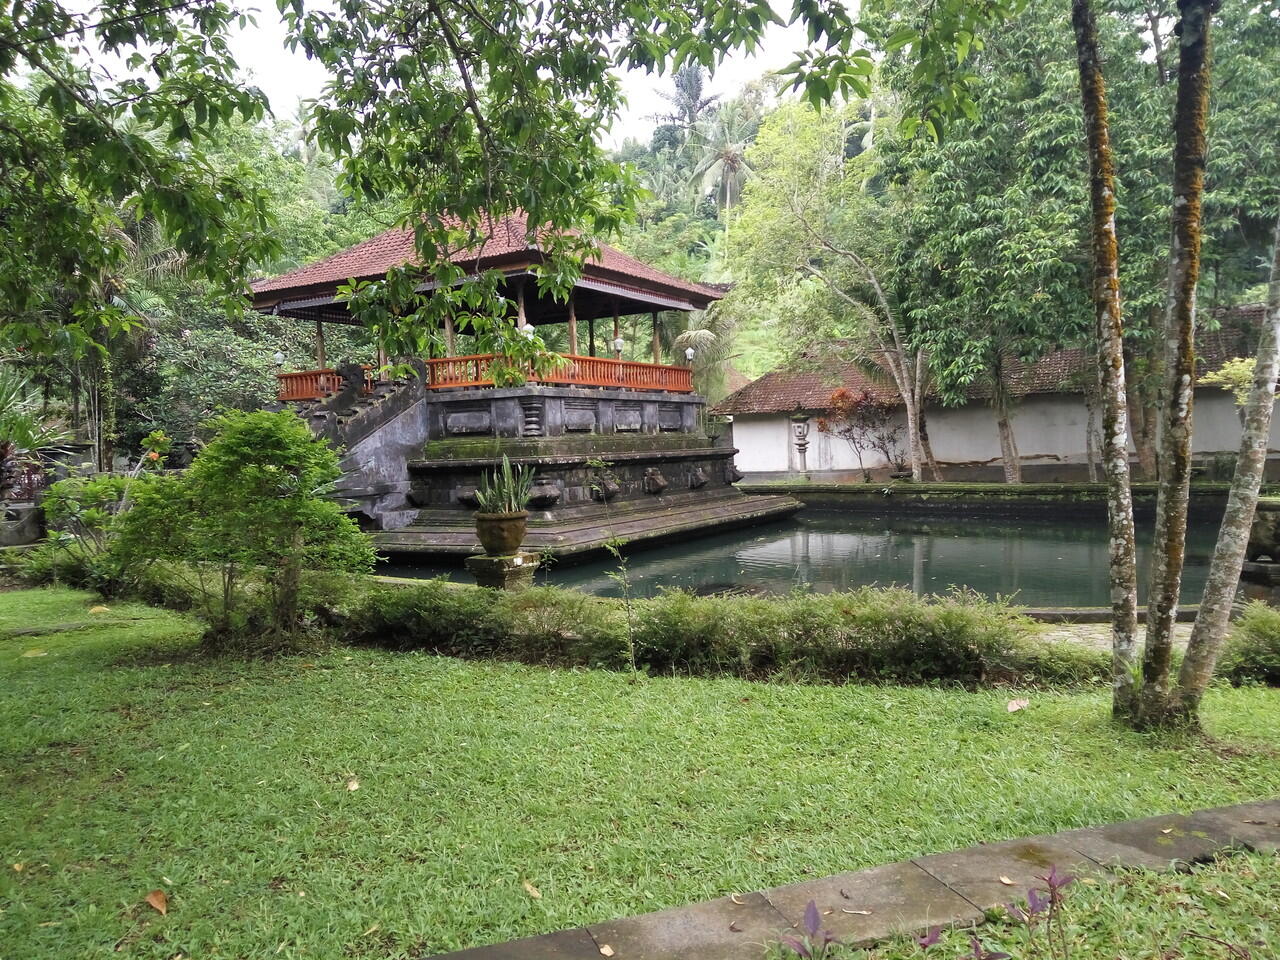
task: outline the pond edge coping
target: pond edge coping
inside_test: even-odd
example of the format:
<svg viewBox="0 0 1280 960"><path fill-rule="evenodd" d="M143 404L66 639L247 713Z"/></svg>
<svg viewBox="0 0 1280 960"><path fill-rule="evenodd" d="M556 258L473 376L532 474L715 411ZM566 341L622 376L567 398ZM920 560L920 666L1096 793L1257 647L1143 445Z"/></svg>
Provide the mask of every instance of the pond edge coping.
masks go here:
<svg viewBox="0 0 1280 960"><path fill-rule="evenodd" d="M1169 814L970 847L749 893L735 893L717 899L507 942L436 955L433 960L591 960L603 956L626 960L729 960L764 957L769 945L800 927L808 902L817 904L823 925L850 947L864 947L899 934L920 932L933 927L974 926L984 921L988 911L1023 899L1051 867L1104 880L1116 869L1184 870L1226 851L1280 854L1280 796L1269 799L1195 811L1189 814Z"/></svg>

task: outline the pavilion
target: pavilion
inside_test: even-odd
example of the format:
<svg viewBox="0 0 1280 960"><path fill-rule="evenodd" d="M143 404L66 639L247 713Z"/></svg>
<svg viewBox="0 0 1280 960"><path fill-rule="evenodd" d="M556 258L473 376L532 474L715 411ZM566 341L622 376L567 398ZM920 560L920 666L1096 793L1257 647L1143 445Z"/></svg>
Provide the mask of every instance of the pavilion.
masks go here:
<svg viewBox="0 0 1280 960"><path fill-rule="evenodd" d="M533 269L545 260L521 215L498 220L478 262L472 250L457 254L453 261L471 272L499 269L504 276L501 292L511 304L517 327L567 324L568 364L543 382L686 391L693 390L689 367L662 365L660 311L702 311L722 296L718 290L670 276L603 243L597 257L585 263L582 274L566 302L539 293ZM319 399L334 390L336 373L327 363L324 324L357 325L336 295L339 286L353 279L376 279L414 259L413 234L409 229L395 228L333 255L284 274L252 283L252 304L255 310L315 323L315 370L280 373L280 400L286 402ZM491 356L456 356L457 335L451 318L444 319L444 357L425 358L428 388L445 388L490 383L485 374ZM652 363L625 362L621 358L622 318L646 314L650 322ZM381 370L389 360L381 349L369 362ZM598 333L607 340L598 344Z"/></svg>
<svg viewBox="0 0 1280 960"><path fill-rule="evenodd" d="M495 355L456 355L462 334L447 320L442 334L443 356L394 358L415 368L417 376L385 380L389 359L381 348L368 364L335 368L326 362L325 325L355 323L337 293L350 280L375 279L413 260L412 232L396 228L310 265L252 284L252 306L259 311L315 324L316 369L279 373L279 399L308 419L314 431L343 449L344 497L354 504L382 553L458 559L478 550L472 514L481 477L503 456L536 470L526 548L563 557L600 550L615 537L649 542L786 515L800 506L790 497L748 497L735 489L734 449L708 433L704 399L694 392L691 366L662 364L661 312L705 310L721 292L667 274L603 244L564 302L539 294L534 271L545 258L523 216L497 221L479 259L469 250L453 260L466 271L501 270L501 291L519 328L565 323L569 350L562 363L515 386L494 383ZM652 362L623 361L622 317L647 316Z"/></svg>

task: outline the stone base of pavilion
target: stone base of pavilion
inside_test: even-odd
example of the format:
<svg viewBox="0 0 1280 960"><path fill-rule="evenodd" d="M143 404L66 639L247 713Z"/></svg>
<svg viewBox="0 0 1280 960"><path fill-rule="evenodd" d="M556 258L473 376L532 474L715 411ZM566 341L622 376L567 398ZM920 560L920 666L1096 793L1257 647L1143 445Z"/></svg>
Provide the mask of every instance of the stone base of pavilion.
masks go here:
<svg viewBox="0 0 1280 960"><path fill-rule="evenodd" d="M598 503L549 512L531 511L523 551L534 554L547 554L560 560L586 557L604 550L606 542L616 537L631 545L653 545L693 536L737 528L788 517L800 508L799 502L788 496L746 496L731 488L713 495L681 494L653 497L646 501L624 501L606 512ZM377 550L383 554L429 560L461 560L480 549L471 514L449 509L425 509L409 527L374 534Z"/></svg>

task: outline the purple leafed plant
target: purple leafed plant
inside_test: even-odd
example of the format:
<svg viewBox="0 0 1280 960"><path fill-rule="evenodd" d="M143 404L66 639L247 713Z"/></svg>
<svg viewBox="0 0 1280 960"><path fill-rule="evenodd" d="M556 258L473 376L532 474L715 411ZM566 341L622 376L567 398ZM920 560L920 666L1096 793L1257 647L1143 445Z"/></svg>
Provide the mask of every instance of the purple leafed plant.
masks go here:
<svg viewBox="0 0 1280 960"><path fill-rule="evenodd" d="M942 928L939 926L934 926L928 930L926 934L915 937L915 941L922 950L926 950L938 944L941 936Z"/></svg>
<svg viewBox="0 0 1280 960"><path fill-rule="evenodd" d="M840 941L828 930L822 928L821 914L817 907L816 902L811 900L806 907L802 923L805 936L801 938L788 936L780 939L783 948L806 960L827 960L831 955L833 947L840 945Z"/></svg>

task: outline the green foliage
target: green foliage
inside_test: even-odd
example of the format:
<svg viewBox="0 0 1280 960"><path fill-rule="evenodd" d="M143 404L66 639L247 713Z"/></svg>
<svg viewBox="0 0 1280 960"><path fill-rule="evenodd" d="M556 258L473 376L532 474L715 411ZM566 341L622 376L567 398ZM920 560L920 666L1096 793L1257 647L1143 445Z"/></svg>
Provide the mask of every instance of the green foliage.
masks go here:
<svg viewBox="0 0 1280 960"><path fill-rule="evenodd" d="M65 348L82 355L93 341L128 330L137 317L113 295L113 280L130 256L124 216L156 221L167 238L217 290L229 310L243 309L241 292L255 260L271 254L276 245L264 193L252 167L218 170L205 152L211 137L235 118L252 123L263 116L266 103L261 91L240 81L225 38L240 14L224 1L143 10L126 0L104 0L85 12L55 0L32 5L8 5L0 14L0 114L6 118L0 134L0 314L8 337L42 353Z"/></svg>
<svg viewBox="0 0 1280 960"><path fill-rule="evenodd" d="M1029 624L1010 607L969 594L919 598L909 591L867 588L847 593L817 594L799 592L783 597L698 596L679 590L617 603L550 587L507 595L432 580L421 586L371 588L343 617L343 632L350 640L420 648L456 655L696 675L733 675L751 679L802 678L827 682L957 683L971 685L1010 683L1083 684L1107 673L1107 656L1082 646L1049 643L1032 637Z"/></svg>
<svg viewBox="0 0 1280 960"><path fill-rule="evenodd" d="M1260 601L1252 601L1246 605L1243 613L1233 626L1219 662L1218 675L1235 683L1256 682L1280 687L1280 611Z"/></svg>
<svg viewBox="0 0 1280 960"><path fill-rule="evenodd" d="M29 383L20 371L6 365L0 367L0 500L7 494L12 474L19 466L36 458L40 450L58 446L68 440L68 435L58 423L42 412L38 398L34 394Z"/></svg>
<svg viewBox="0 0 1280 960"><path fill-rule="evenodd" d="M534 468L527 466L513 467L505 453L501 462L494 470L484 473L476 492L477 503L481 512L496 514L519 513L527 508L534 477Z"/></svg>
<svg viewBox="0 0 1280 960"><path fill-rule="evenodd" d="M122 550L122 539L128 526L127 518L144 489L165 481L153 472L136 471L128 475L107 473L68 477L51 485L45 492L42 504L50 531L48 540L23 556L20 563L24 576L34 582L63 582L96 590L105 598L112 598L135 589L143 572L153 558L145 554ZM157 433L150 439L158 455L157 459L145 461L153 471L164 465L158 451L167 443L162 434Z"/></svg>
<svg viewBox="0 0 1280 960"><path fill-rule="evenodd" d="M125 517L117 553L123 559L143 557L167 561L194 579L209 628L208 639L213 646L271 647L296 640L302 633L300 598L304 570L368 571L375 560L371 543L335 501L323 495L340 474L336 454L291 413L230 413L212 422L216 435L182 476L161 478L136 493L133 507Z"/></svg>
<svg viewBox="0 0 1280 960"><path fill-rule="evenodd" d="M1201 385L1219 386L1231 392L1236 405L1241 408L1247 404L1253 383L1256 358L1230 358L1217 370L1204 375L1198 380Z"/></svg>

